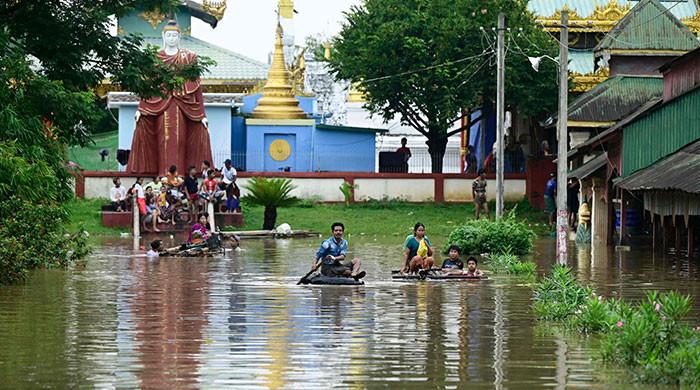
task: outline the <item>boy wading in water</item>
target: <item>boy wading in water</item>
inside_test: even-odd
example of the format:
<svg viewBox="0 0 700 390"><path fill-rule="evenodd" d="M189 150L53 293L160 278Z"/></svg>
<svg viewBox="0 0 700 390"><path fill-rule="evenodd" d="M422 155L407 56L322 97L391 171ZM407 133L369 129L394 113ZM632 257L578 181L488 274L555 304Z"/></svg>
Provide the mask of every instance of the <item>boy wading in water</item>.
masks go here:
<svg viewBox="0 0 700 390"><path fill-rule="evenodd" d="M459 259L460 251L459 247L456 245L451 245L449 248L448 255L449 257L443 261L442 267L442 271L446 272L457 271L460 273L464 266L463 262Z"/></svg>
<svg viewBox="0 0 700 390"><path fill-rule="evenodd" d="M344 232L344 226L341 222L336 222L331 225L332 235L331 237L322 242L316 254L312 268L312 270L316 270L321 262L321 272L324 276L335 277L351 277L357 280L362 278L367 274L363 271L360 271L361 263L360 259L347 260L347 254L348 242L343 238Z"/></svg>

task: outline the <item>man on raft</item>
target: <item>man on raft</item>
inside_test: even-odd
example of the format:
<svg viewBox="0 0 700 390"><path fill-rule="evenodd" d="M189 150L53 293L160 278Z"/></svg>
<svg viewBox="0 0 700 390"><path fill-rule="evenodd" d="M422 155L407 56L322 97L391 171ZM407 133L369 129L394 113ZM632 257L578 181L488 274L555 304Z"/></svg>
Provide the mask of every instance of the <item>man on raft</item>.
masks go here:
<svg viewBox="0 0 700 390"><path fill-rule="evenodd" d="M316 270L320 266L322 275L330 277L350 277L358 280L363 278L367 274L363 271L360 271L361 261L357 258L350 260L347 259L347 254L348 242L343 238L344 232L344 226L341 222L336 222L331 225L332 236L322 242L315 256L312 270Z"/></svg>

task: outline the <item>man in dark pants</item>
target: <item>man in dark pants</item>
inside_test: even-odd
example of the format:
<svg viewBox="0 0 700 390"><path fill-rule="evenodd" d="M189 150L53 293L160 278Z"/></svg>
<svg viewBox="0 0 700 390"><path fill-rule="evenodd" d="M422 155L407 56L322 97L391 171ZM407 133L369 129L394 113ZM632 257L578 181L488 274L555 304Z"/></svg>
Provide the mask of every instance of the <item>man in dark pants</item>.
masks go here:
<svg viewBox="0 0 700 390"><path fill-rule="evenodd" d="M334 222L331 227L333 235L329 238L322 242L319 249L316 254L312 268L317 269L320 262L321 264L321 273L326 276L335 277L352 277L358 280L365 276L365 271L360 271L361 261L356 258L352 260L347 260L347 254L348 242L343 238L344 232L344 225L339 222Z"/></svg>

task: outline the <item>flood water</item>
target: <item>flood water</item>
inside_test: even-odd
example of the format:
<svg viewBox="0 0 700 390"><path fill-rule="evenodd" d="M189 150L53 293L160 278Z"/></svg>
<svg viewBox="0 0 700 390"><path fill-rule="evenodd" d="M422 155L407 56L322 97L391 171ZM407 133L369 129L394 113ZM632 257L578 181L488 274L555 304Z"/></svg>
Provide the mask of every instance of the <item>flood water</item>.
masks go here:
<svg viewBox="0 0 700 390"><path fill-rule="evenodd" d="M301 388L305 389L350 388L442 388L501 389L652 388L627 384L627 374L600 366L589 341L537 323L531 311L531 282L503 275L479 282L391 282L389 270L399 267L400 243L383 243L390 240L350 237L352 254L362 258L368 274L365 287L295 286L297 279L307 271L319 240L245 240L245 250L217 258L159 259L134 258L129 239L106 242L96 248L85 268L34 272L24 285L0 288L0 388ZM572 245L569 260L581 279L603 294L638 300L650 289L677 290L697 296L700 292L700 264L676 263L672 257L653 256L647 247L625 252L604 249L578 251ZM544 273L554 261L554 241L545 239L538 241L533 259ZM700 303L696 302L692 322L699 324Z"/></svg>

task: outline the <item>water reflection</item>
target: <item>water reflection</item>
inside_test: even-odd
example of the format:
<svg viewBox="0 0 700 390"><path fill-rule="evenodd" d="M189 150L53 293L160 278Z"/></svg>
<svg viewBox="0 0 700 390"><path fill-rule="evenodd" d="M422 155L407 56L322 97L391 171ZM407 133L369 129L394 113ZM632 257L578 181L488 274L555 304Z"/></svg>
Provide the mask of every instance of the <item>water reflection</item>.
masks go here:
<svg viewBox="0 0 700 390"><path fill-rule="evenodd" d="M507 277L494 277L488 282L446 282L398 283L390 281L388 271L400 262L386 255L397 248L376 243L357 245L350 249L362 257L369 275L365 287L296 287L296 279L308 269L316 240L262 240L246 242L245 250L214 259L158 259L132 258L129 241L108 243L97 251L86 270L36 272L26 285L0 288L0 375L3 387L254 388L462 388L490 389L575 388L622 388L614 379L620 375L604 376L592 364L589 343L539 326L531 313L531 286L525 281ZM604 294L639 299L650 289L674 289L697 295L700 285L696 268L664 255L651 256L637 249L628 252L596 247L572 248L570 262L580 278ZM553 241L538 241L533 258L543 273L554 263ZM699 306L696 301L693 314L697 319Z"/></svg>

